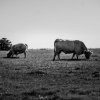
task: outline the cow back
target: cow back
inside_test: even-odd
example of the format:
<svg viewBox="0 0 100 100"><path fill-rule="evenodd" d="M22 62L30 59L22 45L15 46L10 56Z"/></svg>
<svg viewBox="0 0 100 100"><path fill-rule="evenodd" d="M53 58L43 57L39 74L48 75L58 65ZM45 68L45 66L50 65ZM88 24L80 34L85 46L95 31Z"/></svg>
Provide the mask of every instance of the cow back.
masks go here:
<svg viewBox="0 0 100 100"><path fill-rule="evenodd" d="M64 51L62 52L68 53L69 51L69 53L73 51L74 51L74 42L69 40L61 40L61 38L59 42L58 39L55 44L56 49L59 50Z"/></svg>

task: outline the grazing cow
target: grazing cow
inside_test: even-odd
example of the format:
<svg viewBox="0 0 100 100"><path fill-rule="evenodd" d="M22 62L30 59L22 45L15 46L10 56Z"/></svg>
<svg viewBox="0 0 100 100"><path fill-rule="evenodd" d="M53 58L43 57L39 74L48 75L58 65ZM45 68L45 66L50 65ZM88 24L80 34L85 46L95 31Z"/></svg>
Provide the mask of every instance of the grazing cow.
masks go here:
<svg viewBox="0 0 100 100"><path fill-rule="evenodd" d="M27 44L19 43L20 44L13 45L10 50L8 54L7 55L8 59L9 57L13 57L13 55L17 55L16 56L19 54L24 53L26 59L26 50L28 49L28 45Z"/></svg>
<svg viewBox="0 0 100 100"><path fill-rule="evenodd" d="M66 54L73 53L72 60L73 58L76 54L77 60L79 55L84 54L87 60L88 58L89 60L91 53L92 55L92 52L88 50L84 43L82 41L76 40L73 41L69 40L56 39L54 42L54 54L53 61L54 61L57 54L59 60L60 58L60 53L63 52Z"/></svg>

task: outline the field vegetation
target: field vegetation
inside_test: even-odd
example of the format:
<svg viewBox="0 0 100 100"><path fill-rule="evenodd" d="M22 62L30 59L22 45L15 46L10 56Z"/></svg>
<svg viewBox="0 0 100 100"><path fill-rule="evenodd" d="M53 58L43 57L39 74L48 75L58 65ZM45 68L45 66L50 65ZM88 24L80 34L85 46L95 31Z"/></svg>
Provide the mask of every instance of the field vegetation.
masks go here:
<svg viewBox="0 0 100 100"><path fill-rule="evenodd" d="M13 58L6 58L8 51L0 51L0 100L100 100L100 49L90 49L93 51L93 55L91 56L90 60L86 60L84 56L85 55L81 55L77 61L75 57L73 60L71 60L72 54L61 54L61 58L60 62L56 57L56 61L52 61L53 57L53 50L43 49L37 50L29 49L27 52L27 56L25 59L23 54L16 56L18 57L14 56Z"/></svg>

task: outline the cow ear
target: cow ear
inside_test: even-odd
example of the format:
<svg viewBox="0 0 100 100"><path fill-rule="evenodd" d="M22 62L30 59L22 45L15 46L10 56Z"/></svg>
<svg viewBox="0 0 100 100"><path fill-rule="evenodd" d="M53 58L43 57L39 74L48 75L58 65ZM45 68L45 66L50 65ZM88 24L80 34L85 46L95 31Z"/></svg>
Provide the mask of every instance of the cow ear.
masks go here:
<svg viewBox="0 0 100 100"><path fill-rule="evenodd" d="M94 52L90 51L91 54L94 54L92 53Z"/></svg>

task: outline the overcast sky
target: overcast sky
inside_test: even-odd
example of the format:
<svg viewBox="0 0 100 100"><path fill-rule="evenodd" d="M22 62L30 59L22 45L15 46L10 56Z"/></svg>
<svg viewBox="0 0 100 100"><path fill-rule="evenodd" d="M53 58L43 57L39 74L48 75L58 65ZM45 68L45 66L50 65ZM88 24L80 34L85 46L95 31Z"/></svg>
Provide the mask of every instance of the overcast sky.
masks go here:
<svg viewBox="0 0 100 100"><path fill-rule="evenodd" d="M81 40L85 43L88 48L99 48L100 46L100 0L0 0L0 39L4 37L10 39L13 44L20 43L27 43L29 46L29 48L53 48L53 43L56 38L59 38L73 40Z"/></svg>

